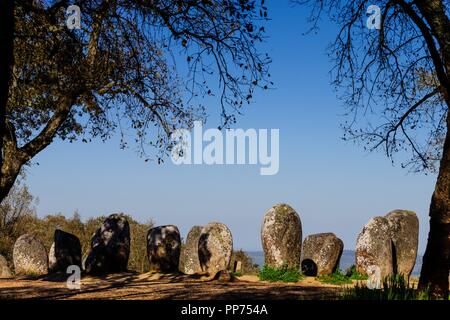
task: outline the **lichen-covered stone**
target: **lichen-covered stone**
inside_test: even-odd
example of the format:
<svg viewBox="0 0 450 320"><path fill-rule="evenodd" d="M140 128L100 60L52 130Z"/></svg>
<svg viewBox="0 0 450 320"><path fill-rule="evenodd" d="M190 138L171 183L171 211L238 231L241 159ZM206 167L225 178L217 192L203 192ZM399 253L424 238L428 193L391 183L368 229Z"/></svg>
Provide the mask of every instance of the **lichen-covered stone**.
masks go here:
<svg viewBox="0 0 450 320"><path fill-rule="evenodd" d="M303 242L301 254L301 264L303 273L308 276L316 276L332 274L338 268L341 255L343 251L343 242L333 233L321 233L307 236ZM308 260L312 261L316 266L315 270L309 270L307 262Z"/></svg>
<svg viewBox="0 0 450 320"><path fill-rule="evenodd" d="M183 250L181 259L183 262L183 270L181 270L183 273L191 275L194 274L201 273L202 271L199 260L198 251L198 245L201 232L203 227L201 226L193 226L189 232L186 238L186 242Z"/></svg>
<svg viewBox="0 0 450 320"><path fill-rule="evenodd" d="M147 238L147 254L150 266L150 271L163 272L174 272L178 271L179 261L180 257L181 241L180 233L177 227L173 225L166 225L152 228L148 231Z"/></svg>
<svg viewBox="0 0 450 320"><path fill-rule="evenodd" d="M393 273L392 244L390 236L390 230L388 220L384 217L374 217L366 224L358 236L356 247L356 268L358 273L365 274L373 273L375 268L379 270L379 276L383 279Z"/></svg>
<svg viewBox="0 0 450 320"><path fill-rule="evenodd" d="M385 216L388 222L390 230L390 236L394 246L394 261L393 269L394 273L402 275L408 279L414 267L416 261L418 246L419 222L417 216L414 212L405 210L396 210L389 213Z"/></svg>
<svg viewBox="0 0 450 320"><path fill-rule="evenodd" d="M211 275L223 270L228 270L230 264L233 247L232 234L226 225L216 222L212 222L203 227L199 238L198 247L198 253L200 265L202 271Z"/></svg>
<svg viewBox="0 0 450 320"><path fill-rule="evenodd" d="M54 241L51 247L49 254L49 272L66 272L67 268L71 265L75 265L81 267L81 245L79 239L75 235L65 232L61 230L57 229L54 234Z"/></svg>
<svg viewBox="0 0 450 320"><path fill-rule="evenodd" d="M302 232L302 227L300 218L296 211L287 204L279 204L268 210L264 217L261 230L261 237L265 260L265 265L276 268L286 265L290 268L294 268L298 269L300 267Z"/></svg>
<svg viewBox="0 0 450 320"><path fill-rule="evenodd" d="M0 255L0 279L7 278L11 278L13 275L9 267L6 259L4 256Z"/></svg>
<svg viewBox="0 0 450 320"><path fill-rule="evenodd" d="M33 235L28 234L24 234L17 239L14 246L13 251L13 260L15 272L18 275L42 275L47 274L48 270L48 256L43 242Z"/></svg>
<svg viewBox="0 0 450 320"><path fill-rule="evenodd" d="M91 247L87 257L84 262L84 266L86 273L95 275L126 271L130 252L130 229L128 221L123 214L113 214L106 218L102 225L94 234L91 241Z"/></svg>

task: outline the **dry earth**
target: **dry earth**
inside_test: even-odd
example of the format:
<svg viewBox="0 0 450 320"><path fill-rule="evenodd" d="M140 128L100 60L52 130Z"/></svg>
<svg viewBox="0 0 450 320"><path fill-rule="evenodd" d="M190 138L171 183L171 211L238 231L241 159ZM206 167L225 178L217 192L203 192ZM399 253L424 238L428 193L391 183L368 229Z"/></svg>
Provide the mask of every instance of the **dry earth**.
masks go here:
<svg viewBox="0 0 450 320"><path fill-rule="evenodd" d="M342 287L320 283L313 278L306 278L300 282L291 284L260 282L256 276L243 276L231 282L224 283L216 280L208 281L200 277L181 275L176 275L124 273L100 277L94 277L86 276L82 278L81 290L71 290L66 287L65 275L37 277L19 277L12 279L0 279L0 299L135 299L144 300L167 299L205 299L287 299L334 299Z"/></svg>

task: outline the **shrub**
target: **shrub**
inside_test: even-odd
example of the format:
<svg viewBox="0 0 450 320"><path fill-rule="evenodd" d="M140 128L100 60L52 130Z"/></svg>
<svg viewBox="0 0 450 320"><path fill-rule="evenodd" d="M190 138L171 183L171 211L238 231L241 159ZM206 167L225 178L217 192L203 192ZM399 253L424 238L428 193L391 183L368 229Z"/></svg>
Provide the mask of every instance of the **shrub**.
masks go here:
<svg viewBox="0 0 450 320"><path fill-rule="evenodd" d="M0 254L4 256L12 268L12 252L15 241L18 237L27 232L29 226L36 218L36 204L38 200L31 194L26 186L17 183L10 191L8 195L0 204Z"/></svg>
<svg viewBox="0 0 450 320"><path fill-rule="evenodd" d="M291 269L286 265L284 265L280 268L276 268L270 267L265 265L259 273L259 279L263 281L268 281L273 282L277 281L288 282L297 282L303 279L303 275L301 273L298 269Z"/></svg>
<svg viewBox="0 0 450 320"><path fill-rule="evenodd" d="M26 233L34 235L43 241L44 245L48 251L52 245L55 229L59 229L74 234L79 238L82 248L83 259L87 255L93 233L100 227L106 217L100 216L82 221L80 215L76 212L69 218L62 214L56 214L48 215L42 218L36 217L36 210L35 206L37 199L30 194L26 186L15 186L10 192L0 205L0 254L5 256L12 268L12 252L14 244L18 237ZM131 243L128 269L140 272L144 272L148 271L149 267L146 251L147 243L146 235L149 228L153 227L153 223L151 220L145 223L141 223L133 219L130 215L125 215L130 225L130 231Z"/></svg>

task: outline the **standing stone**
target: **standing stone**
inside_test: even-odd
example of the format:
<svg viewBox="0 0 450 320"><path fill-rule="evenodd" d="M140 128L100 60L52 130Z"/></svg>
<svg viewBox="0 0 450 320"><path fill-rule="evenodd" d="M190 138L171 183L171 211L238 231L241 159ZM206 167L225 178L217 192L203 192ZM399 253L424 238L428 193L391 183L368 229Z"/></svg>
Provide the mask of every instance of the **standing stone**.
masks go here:
<svg viewBox="0 0 450 320"><path fill-rule="evenodd" d="M232 234L226 225L216 222L211 222L202 229L199 239L198 246L198 252L199 260L202 271L212 275L216 275L219 271L228 270L231 259L233 247Z"/></svg>
<svg viewBox="0 0 450 320"><path fill-rule="evenodd" d="M393 256L394 254L393 269L394 273L403 275L407 279L408 279L414 267L416 261L418 246L419 222L415 212L404 210L395 210L386 215L390 230L390 235L394 248Z"/></svg>
<svg viewBox="0 0 450 320"><path fill-rule="evenodd" d="M203 272L202 271L199 260L198 251L198 245L201 232L203 227L199 226L193 226L189 232L186 239L186 243L182 254L182 258L184 266L184 270L180 270L184 273L190 275L195 274Z"/></svg>
<svg viewBox="0 0 450 320"><path fill-rule="evenodd" d="M51 247L49 254L49 268L50 272L66 272L68 266L75 265L81 267L81 245L79 239L75 235L56 229L54 235L54 241Z"/></svg>
<svg viewBox="0 0 450 320"><path fill-rule="evenodd" d="M10 278L13 276L11 271L8 265L6 258L2 255L0 255L0 279L6 278Z"/></svg>
<svg viewBox="0 0 450 320"><path fill-rule="evenodd" d="M301 264L303 273L308 276L313 276L328 275L337 270L343 250L343 243L341 239L337 238L334 233L321 233L307 236L303 243L301 254ZM316 265L311 268L308 263L312 263L310 261Z"/></svg>
<svg viewBox="0 0 450 320"><path fill-rule="evenodd" d="M161 226L149 229L147 236L147 254L149 261L151 271L162 272L174 272L178 271L181 246L181 240L180 233L177 227L173 225L168 225L166 226Z"/></svg>
<svg viewBox="0 0 450 320"><path fill-rule="evenodd" d="M279 204L268 210L264 217L261 230L261 237L265 260L265 265L270 267L279 268L286 264L290 268L298 269L300 266L301 251L302 231L301 221L299 216L295 210L286 204Z"/></svg>
<svg viewBox="0 0 450 320"><path fill-rule="evenodd" d="M42 275L47 274L48 270L48 257L47 252L44 245L41 240L34 236L29 234L24 234L17 239L14 246L13 251L13 259L15 271L16 275Z"/></svg>
<svg viewBox="0 0 450 320"><path fill-rule="evenodd" d="M84 263L84 267L87 273L92 274L103 274L126 271L130 252L130 228L128 222L123 214L113 214L106 218L102 225L94 234L91 240L91 247L88 255Z"/></svg>
<svg viewBox="0 0 450 320"><path fill-rule="evenodd" d="M390 230L388 220L384 217L374 217L366 224L358 236L356 246L356 269L358 273L365 274L378 274L382 281L387 276L392 275L393 271L392 246L390 235Z"/></svg>

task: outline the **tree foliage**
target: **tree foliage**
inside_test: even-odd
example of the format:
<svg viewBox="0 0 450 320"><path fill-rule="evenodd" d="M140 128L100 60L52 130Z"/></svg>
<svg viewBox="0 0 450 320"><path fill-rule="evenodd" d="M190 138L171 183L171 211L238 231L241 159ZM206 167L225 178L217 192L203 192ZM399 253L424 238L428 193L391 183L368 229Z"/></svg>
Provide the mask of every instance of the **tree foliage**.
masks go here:
<svg viewBox="0 0 450 320"><path fill-rule="evenodd" d="M0 189L3 198L14 182L20 168L57 138L72 141L80 138L87 143L93 138L107 139L117 133L122 137L122 147L133 141L143 157L160 161L171 148L170 134L177 128L190 128L194 120L204 120L206 116L205 102L217 101L222 116L221 127L229 125L246 102L251 102L255 88L266 88L270 85L268 71L269 57L257 50L258 44L264 40L264 21L268 19L264 1L240 0L155 0L151 1L131 0L88 0L77 2L82 14L81 29L69 30L65 24L65 9L74 1L41 1L21 0L16 3L16 31L14 39L14 53L15 61L6 113L6 133L2 138L5 143L2 149L4 156ZM153 158L150 150L157 150Z"/></svg>
<svg viewBox="0 0 450 320"><path fill-rule="evenodd" d="M315 28L322 13L327 13L340 27L336 39L330 47L330 54L335 64L333 71L336 86L341 90L349 118L344 124L345 134L344 139L362 143L369 151L381 149L391 158L399 151L408 151L408 156L401 165L416 171L438 171L437 179L430 206L430 229L419 282L419 289L429 288L433 297L447 297L449 292L450 248L450 112L450 6L447 0L379 0L375 8L368 0L347 1L339 0L297 0L300 4L312 6L311 20ZM376 10L371 19L379 17L378 30L369 30L367 11L371 8Z"/></svg>
<svg viewBox="0 0 450 320"><path fill-rule="evenodd" d="M7 196L0 205L0 255L5 256L7 260L12 261L12 249L16 239L23 234L27 232L29 224L35 220L35 206L37 199L33 196L31 194L26 186L17 185L12 188Z"/></svg>
<svg viewBox="0 0 450 320"><path fill-rule="evenodd" d="M82 257L86 257L91 244L91 240L94 233L102 224L107 216L100 216L89 218L83 222L77 210L70 218L60 213L56 214L49 214L40 219L36 214L36 207L37 199L31 194L26 186L14 186L8 195L0 205L0 254L6 257L12 268L12 254L15 241L23 234L33 234L42 241L48 252L53 242L55 229L59 229L77 236L80 240L82 248ZM131 246L128 267L129 270L141 272L145 272L149 270L148 259L146 253L146 249L147 241L146 237L148 230L155 225L151 219L144 223L138 222L129 215L125 215L130 225Z"/></svg>
<svg viewBox="0 0 450 320"><path fill-rule="evenodd" d="M339 31L335 41L329 46L329 55L335 65L332 70L333 84L338 88L345 105L347 118L343 124L345 132L344 139L362 144L367 151L380 150L393 159L399 151L406 152L401 154L401 165L415 171L435 171L442 156L442 149L446 131L446 119L448 106L443 98L449 95L448 82L445 72L442 42L433 34L421 7L416 5L416 1L386 0L379 1L375 4L380 8L380 29L368 29L367 22L373 12L367 12L372 2L365 0L351 1L328 0L324 1L294 1L303 4L312 5L312 13L310 17L313 27L317 27L320 16L326 14L339 25ZM441 1L447 20L450 15L450 7Z"/></svg>

